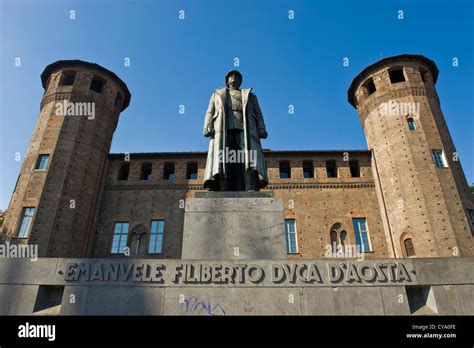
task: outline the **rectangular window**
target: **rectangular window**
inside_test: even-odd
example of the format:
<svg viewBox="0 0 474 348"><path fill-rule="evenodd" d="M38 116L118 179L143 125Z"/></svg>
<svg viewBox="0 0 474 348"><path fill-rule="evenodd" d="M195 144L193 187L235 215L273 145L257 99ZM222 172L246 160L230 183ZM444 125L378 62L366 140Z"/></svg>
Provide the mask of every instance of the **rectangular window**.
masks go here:
<svg viewBox="0 0 474 348"><path fill-rule="evenodd" d="M369 234L367 227L366 220L366 218L353 218L353 224L355 233L357 250L359 250L363 252L370 252L372 251Z"/></svg>
<svg viewBox="0 0 474 348"><path fill-rule="evenodd" d="M90 87L90 89L98 93L101 93L103 88L104 83L105 81L100 78L96 77L95 76L92 80Z"/></svg>
<svg viewBox="0 0 474 348"><path fill-rule="evenodd" d="M47 154L40 154L37 161L35 168L37 170L45 170L47 166L49 158L49 155Z"/></svg>
<svg viewBox="0 0 474 348"><path fill-rule="evenodd" d="M113 240L111 253L114 254L120 254L125 252L125 248L127 247L127 242L129 226L129 222L116 222L115 224Z"/></svg>
<svg viewBox="0 0 474 348"><path fill-rule="evenodd" d="M376 91L376 87L372 78L370 78L364 82L362 86L362 89L366 97L372 94Z"/></svg>
<svg viewBox="0 0 474 348"><path fill-rule="evenodd" d="M118 180L128 180L129 173L130 169L130 164L128 163L123 163L120 167L119 173Z"/></svg>
<svg viewBox="0 0 474 348"><path fill-rule="evenodd" d="M279 164L279 172L280 176L279 177L284 179L291 178L291 171L290 162L288 161L281 161Z"/></svg>
<svg viewBox="0 0 474 348"><path fill-rule="evenodd" d="M313 178L314 176L314 171L313 162L308 161L304 161L306 162L303 162L303 174L304 178Z"/></svg>
<svg viewBox="0 0 474 348"><path fill-rule="evenodd" d="M357 161L351 161L349 162L351 177L360 177L360 171L359 162Z"/></svg>
<svg viewBox="0 0 474 348"><path fill-rule="evenodd" d="M148 251L150 254L155 253L162 253L162 249L164 230L164 220L153 220L151 221L150 232L150 238L149 249Z"/></svg>
<svg viewBox="0 0 474 348"><path fill-rule="evenodd" d="M152 163L143 163L141 167L140 180L145 180L149 181L152 180Z"/></svg>
<svg viewBox="0 0 474 348"><path fill-rule="evenodd" d="M396 68L389 71L389 77L392 84L397 83L404 82L405 80L404 73L402 68Z"/></svg>
<svg viewBox="0 0 474 348"><path fill-rule="evenodd" d="M75 78L76 73L73 71L66 71L62 73L61 78L59 84L59 86L68 86L73 85Z"/></svg>
<svg viewBox="0 0 474 348"><path fill-rule="evenodd" d="M167 163L164 165L163 178L165 180L173 181L175 177L175 168L174 163Z"/></svg>
<svg viewBox="0 0 474 348"><path fill-rule="evenodd" d="M25 207L27 208L23 208L22 214L22 218L20 228L17 235L17 238L27 238L29 234L35 212L35 208L33 207Z"/></svg>
<svg viewBox="0 0 474 348"><path fill-rule="evenodd" d="M337 166L335 161L327 161L326 164L327 177L330 178L335 178L338 176L337 173Z"/></svg>
<svg viewBox="0 0 474 348"><path fill-rule="evenodd" d="M447 163L443 152L442 150L433 150L432 155L433 153L433 158L436 166L439 168L443 168L447 167Z"/></svg>
<svg viewBox="0 0 474 348"><path fill-rule="evenodd" d="M295 220L291 219L287 219L289 220L285 220L285 224L287 252L289 254L294 253L298 253L297 237L296 232L296 225Z"/></svg>
<svg viewBox="0 0 474 348"><path fill-rule="evenodd" d="M410 131L415 131L416 129L415 123L413 118L408 118L407 120L408 126Z"/></svg>
<svg viewBox="0 0 474 348"><path fill-rule="evenodd" d="M197 163L193 162L187 164L187 172L186 176L188 180L191 179L198 179L198 167Z"/></svg>

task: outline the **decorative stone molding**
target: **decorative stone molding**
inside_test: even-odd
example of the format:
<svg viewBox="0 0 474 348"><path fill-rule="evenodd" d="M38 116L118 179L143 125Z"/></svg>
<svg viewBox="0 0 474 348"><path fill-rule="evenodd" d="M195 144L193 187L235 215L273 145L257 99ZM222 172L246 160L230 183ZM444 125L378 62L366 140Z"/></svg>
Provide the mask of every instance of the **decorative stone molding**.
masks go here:
<svg viewBox="0 0 474 348"><path fill-rule="evenodd" d="M304 184L296 183L274 184L269 184L264 190L290 189L329 189L352 188L374 188L375 186L373 182L362 182L358 183L326 183ZM106 191L116 191L139 190L176 190L199 191L204 191L205 189L200 185L194 185L178 184L174 185L138 184L135 185L116 184L104 186Z"/></svg>

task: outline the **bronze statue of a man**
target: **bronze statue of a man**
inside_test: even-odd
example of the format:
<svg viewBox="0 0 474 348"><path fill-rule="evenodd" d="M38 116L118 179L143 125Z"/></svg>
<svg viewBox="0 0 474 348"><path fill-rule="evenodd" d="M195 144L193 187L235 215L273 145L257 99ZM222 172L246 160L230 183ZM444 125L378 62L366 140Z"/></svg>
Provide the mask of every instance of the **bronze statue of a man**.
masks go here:
<svg viewBox="0 0 474 348"><path fill-rule="evenodd" d="M205 117L203 135L210 138L203 186L213 191L258 191L268 184L267 169L261 146L260 138L266 139L267 134L262 113L256 96L251 92L252 88L240 89L242 82L242 75L236 70L232 70L225 77L227 88L219 88L212 94Z"/></svg>

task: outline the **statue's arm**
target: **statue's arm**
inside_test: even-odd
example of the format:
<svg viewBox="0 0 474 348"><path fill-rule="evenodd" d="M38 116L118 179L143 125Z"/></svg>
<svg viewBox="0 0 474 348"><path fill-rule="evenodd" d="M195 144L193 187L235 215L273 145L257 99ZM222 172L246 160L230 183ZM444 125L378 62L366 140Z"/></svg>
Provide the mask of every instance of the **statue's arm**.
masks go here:
<svg viewBox="0 0 474 348"><path fill-rule="evenodd" d="M254 99L254 113L256 117L257 122L257 126L260 138L267 138L268 135L266 131L266 127L264 122L263 115L261 109L259 105L258 99L256 95L252 94Z"/></svg>
<svg viewBox="0 0 474 348"><path fill-rule="evenodd" d="M215 94L212 94L205 117L204 125L203 130L203 135L207 137L213 136L212 135L214 131L213 118L213 117L215 113L215 105L214 98Z"/></svg>

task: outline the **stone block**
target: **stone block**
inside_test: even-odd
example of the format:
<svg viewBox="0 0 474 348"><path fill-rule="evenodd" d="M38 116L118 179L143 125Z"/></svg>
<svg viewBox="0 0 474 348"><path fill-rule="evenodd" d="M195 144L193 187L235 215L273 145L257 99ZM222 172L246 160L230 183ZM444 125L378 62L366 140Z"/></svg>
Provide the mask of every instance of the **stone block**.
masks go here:
<svg viewBox="0 0 474 348"><path fill-rule="evenodd" d="M186 208L184 221L182 255L182 259L215 259L219 260L226 259L287 259L286 248L285 231L282 200L273 198L191 198L186 200Z"/></svg>
<svg viewBox="0 0 474 348"><path fill-rule="evenodd" d="M303 314L302 288L222 288L167 288L165 299L165 315L203 315L207 316L228 315L299 315Z"/></svg>
<svg viewBox="0 0 474 348"><path fill-rule="evenodd" d="M158 315L163 314L164 289L155 287L124 287L118 286L114 287L106 286L94 286L89 288L86 307L84 314L87 315Z"/></svg>

